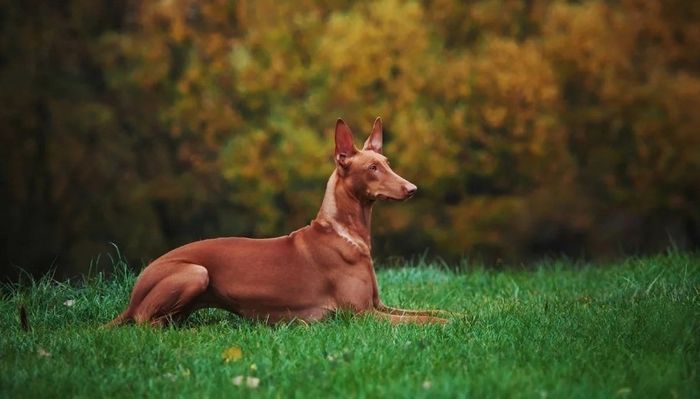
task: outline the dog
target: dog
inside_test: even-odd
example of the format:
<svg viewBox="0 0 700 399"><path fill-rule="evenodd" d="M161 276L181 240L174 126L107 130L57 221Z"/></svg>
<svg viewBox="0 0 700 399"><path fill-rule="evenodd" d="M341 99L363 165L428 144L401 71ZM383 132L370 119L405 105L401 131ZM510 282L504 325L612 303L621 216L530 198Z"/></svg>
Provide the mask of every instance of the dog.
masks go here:
<svg viewBox="0 0 700 399"><path fill-rule="evenodd" d="M320 320L336 311L347 310L359 314L369 314L394 323L446 323L447 312L436 310L407 310L388 307L381 301L371 254L370 224L372 208L377 200L405 201L416 193L417 187L394 172L382 152L383 135L381 118L377 118L362 150L355 147L351 130L342 119L338 119L335 128L335 169L329 178L319 212L310 224L284 236L262 239L231 237L202 240L179 247L161 256L147 266L137 279L127 308L107 325L114 326L129 322L159 326L183 320L195 310L211 307L225 309L241 316L271 323L296 320L311 322Z"/></svg>

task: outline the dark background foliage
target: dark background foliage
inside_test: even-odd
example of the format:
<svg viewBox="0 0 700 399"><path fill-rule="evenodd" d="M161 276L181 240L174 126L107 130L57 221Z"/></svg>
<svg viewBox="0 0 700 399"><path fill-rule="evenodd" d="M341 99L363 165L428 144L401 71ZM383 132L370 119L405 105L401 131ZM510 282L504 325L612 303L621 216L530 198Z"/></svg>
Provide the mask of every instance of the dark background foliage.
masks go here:
<svg viewBox="0 0 700 399"><path fill-rule="evenodd" d="M419 196L404 204L382 204L375 209L374 252L379 259L428 252L448 259L465 255L516 262L553 254L592 257L659 251L671 242L683 248L698 248L700 241L700 2L654 0L590 1L366 1L119 1L71 0L63 1L2 1L0 11L0 141L2 236L0 251L3 277L14 277L19 267L38 275L53 266L61 276L86 272L91 260L115 242L130 259L143 263L184 242L219 235L272 236L296 229L315 216L332 163L332 126L340 115L353 126L358 141L368 133L373 118L380 114L385 120L385 149L397 171L420 186Z"/></svg>

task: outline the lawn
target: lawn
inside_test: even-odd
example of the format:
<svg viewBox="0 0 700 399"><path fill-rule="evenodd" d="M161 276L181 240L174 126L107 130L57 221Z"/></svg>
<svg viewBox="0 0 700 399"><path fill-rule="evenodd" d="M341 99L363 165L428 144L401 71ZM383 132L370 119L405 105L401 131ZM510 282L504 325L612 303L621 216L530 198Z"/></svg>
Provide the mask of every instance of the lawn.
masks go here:
<svg viewBox="0 0 700 399"><path fill-rule="evenodd" d="M98 275L79 283L59 283L48 278L3 288L0 306L0 398L35 397L323 397L504 397L547 398L700 397L700 255L672 251L655 257L632 258L612 264L587 264L562 260L494 272L466 262L449 268L441 264L417 261L395 269L380 269L378 277L386 304L417 308L441 308L463 313L444 326L392 325L370 318L341 313L321 323L268 326L243 320L223 311L206 310L196 313L182 326L161 329L133 326L105 329L100 326L124 308L135 277L120 261L115 262L115 271L109 279ZM30 328L27 333L21 328L18 307L21 302L26 306Z"/></svg>

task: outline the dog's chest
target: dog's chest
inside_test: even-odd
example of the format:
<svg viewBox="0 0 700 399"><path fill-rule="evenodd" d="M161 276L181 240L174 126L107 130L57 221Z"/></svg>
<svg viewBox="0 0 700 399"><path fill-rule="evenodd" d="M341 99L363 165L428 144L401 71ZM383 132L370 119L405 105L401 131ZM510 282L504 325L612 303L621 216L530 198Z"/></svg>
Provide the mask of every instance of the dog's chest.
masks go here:
<svg viewBox="0 0 700 399"><path fill-rule="evenodd" d="M371 268L371 263L362 262L354 265L346 265L335 273L332 277L333 296L339 308L349 308L357 311L361 311L369 309L373 307L373 299L375 296L375 287L374 274Z"/></svg>

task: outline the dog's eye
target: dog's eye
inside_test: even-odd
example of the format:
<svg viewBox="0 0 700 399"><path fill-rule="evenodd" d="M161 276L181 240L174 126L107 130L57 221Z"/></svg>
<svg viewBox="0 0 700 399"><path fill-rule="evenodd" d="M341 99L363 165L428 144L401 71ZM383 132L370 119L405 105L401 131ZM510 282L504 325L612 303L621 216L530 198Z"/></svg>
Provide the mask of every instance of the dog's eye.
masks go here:
<svg viewBox="0 0 700 399"><path fill-rule="evenodd" d="M377 166L376 164L372 164L369 166L369 170L371 171L375 171L377 170Z"/></svg>

